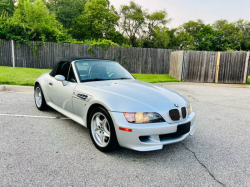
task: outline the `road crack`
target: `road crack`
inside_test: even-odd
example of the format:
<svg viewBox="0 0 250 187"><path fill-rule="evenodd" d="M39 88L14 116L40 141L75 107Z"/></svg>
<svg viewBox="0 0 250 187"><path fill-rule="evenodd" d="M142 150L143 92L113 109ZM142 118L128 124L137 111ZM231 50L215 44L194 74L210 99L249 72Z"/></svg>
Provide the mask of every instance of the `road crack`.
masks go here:
<svg viewBox="0 0 250 187"><path fill-rule="evenodd" d="M190 95L187 96L191 98L195 101L198 102L200 102L192 96Z"/></svg>
<svg viewBox="0 0 250 187"><path fill-rule="evenodd" d="M199 160L195 152L191 150L187 147L186 147L184 143L182 143L182 144L186 150L187 150L193 154L195 158L198 162L209 174L214 180L222 186L227 186L225 184L220 181L215 177L213 173L211 173L211 172L206 166L206 165Z"/></svg>

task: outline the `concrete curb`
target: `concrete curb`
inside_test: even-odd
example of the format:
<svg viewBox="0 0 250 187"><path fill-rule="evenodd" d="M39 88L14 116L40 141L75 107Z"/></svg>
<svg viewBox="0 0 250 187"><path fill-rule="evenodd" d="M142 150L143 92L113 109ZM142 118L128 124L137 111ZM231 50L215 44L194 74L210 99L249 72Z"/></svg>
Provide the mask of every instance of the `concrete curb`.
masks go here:
<svg viewBox="0 0 250 187"><path fill-rule="evenodd" d="M189 85L196 86L203 86L218 87L225 87L240 88L250 88L250 85L242 84L226 84L210 83L200 83L184 82L170 82L166 83L155 83L163 86L181 85L185 86Z"/></svg>
<svg viewBox="0 0 250 187"><path fill-rule="evenodd" d="M0 91L1 93L4 89L4 85L0 85Z"/></svg>
<svg viewBox="0 0 250 187"><path fill-rule="evenodd" d="M34 90L34 87L32 86L24 86L8 85L0 85L0 92L6 91L21 92L32 92L33 94Z"/></svg>

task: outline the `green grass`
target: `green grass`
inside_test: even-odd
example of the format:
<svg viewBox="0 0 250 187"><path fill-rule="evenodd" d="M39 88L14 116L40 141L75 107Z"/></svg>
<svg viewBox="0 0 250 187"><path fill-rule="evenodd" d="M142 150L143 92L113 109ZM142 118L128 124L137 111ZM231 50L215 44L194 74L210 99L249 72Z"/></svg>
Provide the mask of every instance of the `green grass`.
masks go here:
<svg viewBox="0 0 250 187"><path fill-rule="evenodd" d="M248 83L246 84L250 85L250 75L248 78Z"/></svg>
<svg viewBox="0 0 250 187"><path fill-rule="evenodd" d="M33 86L35 81L41 74L46 73L52 71L49 69L43 69L23 68L17 68L10 67L0 66L0 84L16 85ZM136 78L137 79L146 82L153 83L172 82L181 82L176 79L168 75L145 74L133 74Z"/></svg>
<svg viewBox="0 0 250 187"><path fill-rule="evenodd" d="M24 68L17 68L10 67L0 66L0 84L16 85L33 86L36 79L42 74L48 72L52 71L51 70L47 69L42 69Z"/></svg>
<svg viewBox="0 0 250 187"><path fill-rule="evenodd" d="M133 74L136 79L146 82L153 83L171 82L182 82L172 77L167 74L161 75L163 74Z"/></svg>

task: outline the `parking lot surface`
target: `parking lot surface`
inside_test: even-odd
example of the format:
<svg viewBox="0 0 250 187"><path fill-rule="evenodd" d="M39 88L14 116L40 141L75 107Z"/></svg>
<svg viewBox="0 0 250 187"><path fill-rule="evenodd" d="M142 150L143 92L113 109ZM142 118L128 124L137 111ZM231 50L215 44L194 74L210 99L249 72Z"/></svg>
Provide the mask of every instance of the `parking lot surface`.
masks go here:
<svg viewBox="0 0 250 187"><path fill-rule="evenodd" d="M186 97L193 104L193 109L197 112L196 131L193 137L189 137L183 142L171 145L164 146L163 150L148 152L138 152L122 148L114 152L105 154L97 150L92 143L87 129L51 109L45 112L38 111L35 106L32 92L14 92L6 90L0 93L0 186L250 186L250 88L243 86L200 84L172 83L168 84L162 84Z"/></svg>

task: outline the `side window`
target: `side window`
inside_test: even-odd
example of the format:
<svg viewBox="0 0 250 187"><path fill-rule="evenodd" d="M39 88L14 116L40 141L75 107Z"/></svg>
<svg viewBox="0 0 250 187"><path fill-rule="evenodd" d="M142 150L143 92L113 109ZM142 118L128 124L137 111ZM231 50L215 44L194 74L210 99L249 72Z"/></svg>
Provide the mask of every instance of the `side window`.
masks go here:
<svg viewBox="0 0 250 187"><path fill-rule="evenodd" d="M70 67L68 78L67 80L70 82L76 83L76 79L73 69L72 64Z"/></svg>
<svg viewBox="0 0 250 187"><path fill-rule="evenodd" d="M70 64L69 62L60 62L58 65L57 69L55 73L55 77L57 75L63 75L65 78L66 80L68 75Z"/></svg>

